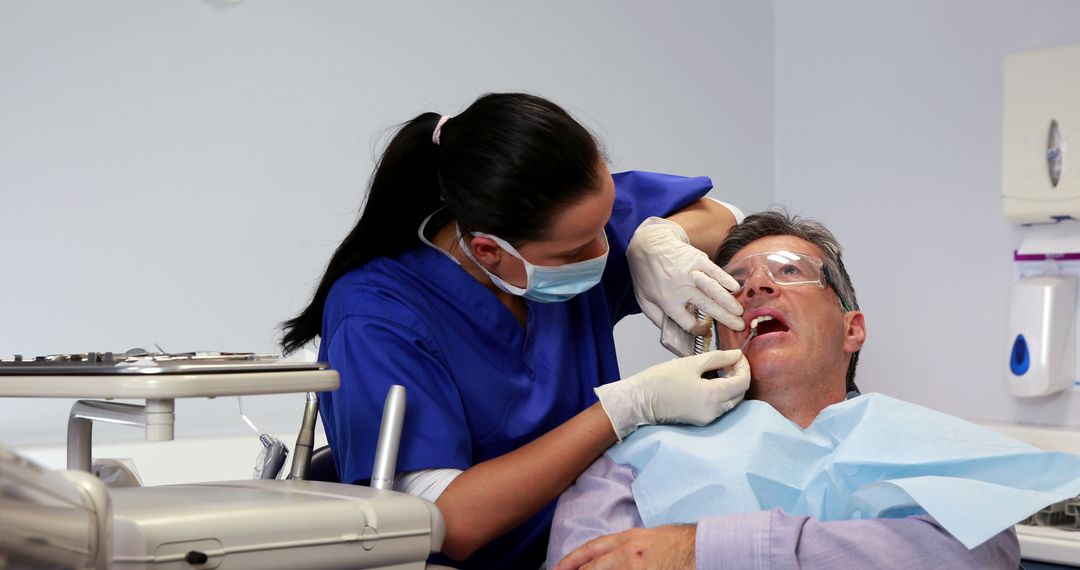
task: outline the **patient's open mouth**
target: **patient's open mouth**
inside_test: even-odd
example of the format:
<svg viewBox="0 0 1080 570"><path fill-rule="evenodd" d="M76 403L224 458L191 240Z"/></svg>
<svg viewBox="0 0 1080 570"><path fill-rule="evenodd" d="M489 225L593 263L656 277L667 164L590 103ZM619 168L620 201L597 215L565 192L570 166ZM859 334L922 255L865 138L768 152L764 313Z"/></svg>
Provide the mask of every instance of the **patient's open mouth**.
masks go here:
<svg viewBox="0 0 1080 570"><path fill-rule="evenodd" d="M771 317L764 317L757 319L756 335L760 337L760 336L776 332L787 332L791 329L787 325L778 319Z"/></svg>

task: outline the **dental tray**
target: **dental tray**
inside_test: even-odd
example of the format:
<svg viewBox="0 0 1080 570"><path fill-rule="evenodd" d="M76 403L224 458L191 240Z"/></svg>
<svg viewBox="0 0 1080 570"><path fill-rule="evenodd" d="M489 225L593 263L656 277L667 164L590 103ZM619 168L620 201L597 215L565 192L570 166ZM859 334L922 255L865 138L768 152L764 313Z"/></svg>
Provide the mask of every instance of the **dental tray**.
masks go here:
<svg viewBox="0 0 1080 570"><path fill-rule="evenodd" d="M128 351L127 353L97 352L38 356L28 360L17 354L13 358L0 360L0 375L43 375L47 376L68 375L125 375L264 372L278 372L324 370L328 368L327 363L313 362L283 361L278 355L232 352L151 353L142 351Z"/></svg>

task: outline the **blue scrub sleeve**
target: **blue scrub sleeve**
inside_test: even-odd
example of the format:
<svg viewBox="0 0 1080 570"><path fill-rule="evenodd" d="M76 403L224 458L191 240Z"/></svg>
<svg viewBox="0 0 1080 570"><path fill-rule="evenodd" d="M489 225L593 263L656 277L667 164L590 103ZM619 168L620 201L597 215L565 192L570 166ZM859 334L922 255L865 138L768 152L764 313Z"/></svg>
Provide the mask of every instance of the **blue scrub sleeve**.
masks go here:
<svg viewBox="0 0 1080 570"><path fill-rule="evenodd" d="M442 365L436 344L422 332L388 318L366 315L355 315L344 318L328 341L327 356L341 376L340 388L332 394L331 411L333 418L324 418L342 482L354 482L370 478L384 402L389 389L395 383L406 388L406 409L397 465L398 472L429 468L467 469L472 463L472 446L461 397L446 368Z"/></svg>
<svg viewBox="0 0 1080 570"><path fill-rule="evenodd" d="M626 249L635 230L645 219L652 216L666 217L690 205L708 193L714 187L709 177L687 177L639 171L630 171L613 174L616 190L616 195L611 217L606 227L611 251L602 281L608 301L612 322L617 323L622 317L640 312L633 290L633 284L626 255Z"/></svg>

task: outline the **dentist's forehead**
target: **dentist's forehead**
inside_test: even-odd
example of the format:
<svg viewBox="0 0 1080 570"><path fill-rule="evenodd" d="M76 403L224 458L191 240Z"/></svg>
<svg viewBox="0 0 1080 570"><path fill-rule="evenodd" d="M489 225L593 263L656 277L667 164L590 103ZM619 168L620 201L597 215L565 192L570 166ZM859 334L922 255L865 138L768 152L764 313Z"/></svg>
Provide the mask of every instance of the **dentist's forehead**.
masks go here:
<svg viewBox="0 0 1080 570"><path fill-rule="evenodd" d="M755 240L735 253L729 261L734 261L746 256L767 251L785 250L814 256L824 260L825 256L819 248L810 242L794 236L784 235L769 236Z"/></svg>

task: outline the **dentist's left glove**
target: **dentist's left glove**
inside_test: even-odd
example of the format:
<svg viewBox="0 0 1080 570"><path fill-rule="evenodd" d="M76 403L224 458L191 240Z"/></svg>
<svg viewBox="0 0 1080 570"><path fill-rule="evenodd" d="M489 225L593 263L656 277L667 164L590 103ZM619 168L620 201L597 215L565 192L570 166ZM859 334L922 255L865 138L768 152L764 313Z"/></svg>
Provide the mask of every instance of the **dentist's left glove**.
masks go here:
<svg viewBox="0 0 1080 570"><path fill-rule="evenodd" d="M635 296L642 311L658 328L662 328L665 314L685 330L698 334L698 318L688 305L695 307L732 330L741 331L746 327L740 316L744 309L731 293L740 290L738 282L710 260L708 255L692 246L686 233L678 224L662 218L650 217L640 224L629 243L627 255L634 286Z"/></svg>
<svg viewBox="0 0 1080 570"><path fill-rule="evenodd" d="M750 383L750 365L740 350L710 351L711 352L676 359L653 366L625 379L597 387L595 391L620 441L640 426L661 423L678 423L705 425L731 409L741 401ZM702 377L705 372L726 369L727 373L723 378L706 379Z"/></svg>

